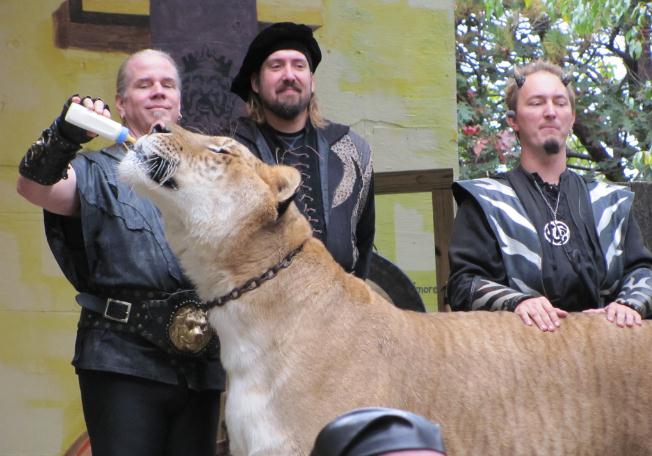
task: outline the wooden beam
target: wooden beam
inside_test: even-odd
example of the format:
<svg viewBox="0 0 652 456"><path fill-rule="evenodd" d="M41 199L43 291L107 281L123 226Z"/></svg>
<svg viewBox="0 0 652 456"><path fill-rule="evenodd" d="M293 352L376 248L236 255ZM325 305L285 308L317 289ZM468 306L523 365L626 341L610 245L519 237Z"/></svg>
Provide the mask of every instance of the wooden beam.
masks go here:
<svg viewBox="0 0 652 456"><path fill-rule="evenodd" d="M83 12L79 0L65 0L53 14L54 32L54 44L61 49L74 48L98 51L113 51L131 53L151 46L151 39L149 23L149 16L122 14L99 13Z"/></svg>

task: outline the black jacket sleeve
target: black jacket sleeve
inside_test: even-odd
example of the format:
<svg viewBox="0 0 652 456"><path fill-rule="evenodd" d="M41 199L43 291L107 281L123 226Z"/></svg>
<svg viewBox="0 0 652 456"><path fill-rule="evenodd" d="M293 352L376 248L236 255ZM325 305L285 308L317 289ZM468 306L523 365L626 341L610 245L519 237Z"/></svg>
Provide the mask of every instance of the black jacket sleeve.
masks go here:
<svg viewBox="0 0 652 456"><path fill-rule="evenodd" d="M368 276L371 260L375 230L375 202L373 176L372 177L364 209L356 228L356 246L358 250L358 258L353 271L356 276L364 279Z"/></svg>
<svg viewBox="0 0 652 456"><path fill-rule="evenodd" d="M450 275L447 287L447 297L452 310L506 310L513 311L518 303L533 296L524 294L509 287L498 243L480 206L472 197L468 196L460 202L454 225L449 250Z"/></svg>
<svg viewBox="0 0 652 456"><path fill-rule="evenodd" d="M630 212L627 231L625 237L623 250L624 258L624 273L621 281L621 285L616 301L632 308L639 312L643 318L648 318L652 317L652 255L649 250L645 247L641 234L640 229L632 213Z"/></svg>

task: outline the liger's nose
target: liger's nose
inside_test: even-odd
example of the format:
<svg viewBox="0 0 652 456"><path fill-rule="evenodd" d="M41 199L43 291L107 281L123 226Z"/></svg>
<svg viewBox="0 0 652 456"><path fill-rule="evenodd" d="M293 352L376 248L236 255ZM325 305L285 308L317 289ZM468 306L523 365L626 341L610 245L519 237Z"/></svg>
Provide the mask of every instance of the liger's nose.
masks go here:
<svg viewBox="0 0 652 456"><path fill-rule="evenodd" d="M171 133L171 129L166 126L164 122L156 122L152 127L150 133Z"/></svg>

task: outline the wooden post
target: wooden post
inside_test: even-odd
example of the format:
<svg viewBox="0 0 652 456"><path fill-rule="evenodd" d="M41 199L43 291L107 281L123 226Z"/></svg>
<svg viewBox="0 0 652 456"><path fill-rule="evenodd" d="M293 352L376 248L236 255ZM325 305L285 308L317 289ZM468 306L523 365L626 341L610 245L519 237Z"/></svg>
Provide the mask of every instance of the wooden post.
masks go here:
<svg viewBox="0 0 652 456"><path fill-rule="evenodd" d="M426 192L431 193L434 224L434 234L436 273L436 280L438 299L438 311L444 311L449 310L445 303L445 286L450 270L448 259L448 248L452 229L454 213L453 208L453 199L451 187L453 180L453 169L440 169L390 172L380 172L375 174L375 194L392 194Z"/></svg>

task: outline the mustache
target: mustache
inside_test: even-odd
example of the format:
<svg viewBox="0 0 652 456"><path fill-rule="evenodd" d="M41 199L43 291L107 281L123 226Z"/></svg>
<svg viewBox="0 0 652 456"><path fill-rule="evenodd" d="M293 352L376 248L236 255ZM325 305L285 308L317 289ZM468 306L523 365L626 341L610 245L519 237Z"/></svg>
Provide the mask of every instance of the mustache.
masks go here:
<svg viewBox="0 0 652 456"><path fill-rule="evenodd" d="M279 92L287 89L290 88L300 92L301 91L301 87L294 81L284 81L281 86L277 89L277 92Z"/></svg>

